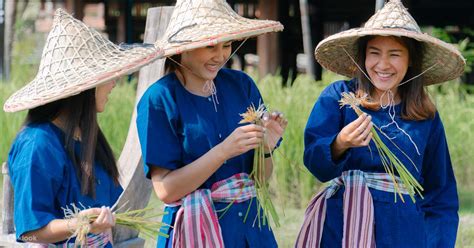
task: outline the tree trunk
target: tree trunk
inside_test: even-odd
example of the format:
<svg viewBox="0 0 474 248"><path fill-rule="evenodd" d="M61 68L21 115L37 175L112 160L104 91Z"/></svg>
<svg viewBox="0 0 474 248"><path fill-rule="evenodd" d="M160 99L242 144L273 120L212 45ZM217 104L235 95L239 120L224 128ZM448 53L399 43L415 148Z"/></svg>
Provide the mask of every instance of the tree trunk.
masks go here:
<svg viewBox="0 0 474 248"><path fill-rule="evenodd" d="M15 31L14 30L16 18L17 0L7 0L5 4L5 30L4 35L5 33L4 40L5 38L4 47L4 77L7 82L10 78L11 67L12 57L12 46L14 38Z"/></svg>

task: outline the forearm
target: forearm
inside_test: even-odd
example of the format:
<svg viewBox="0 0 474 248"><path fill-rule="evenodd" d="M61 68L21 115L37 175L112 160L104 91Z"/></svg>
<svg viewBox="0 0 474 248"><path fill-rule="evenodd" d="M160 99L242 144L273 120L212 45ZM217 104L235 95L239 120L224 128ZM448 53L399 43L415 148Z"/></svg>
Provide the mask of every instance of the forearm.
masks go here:
<svg viewBox="0 0 474 248"><path fill-rule="evenodd" d="M70 230L74 230L76 223L75 219L68 220L64 219L55 219L50 222L45 226L39 229L32 231L28 232L21 236L23 240L28 242L43 243L55 243L60 241L67 240L72 234Z"/></svg>
<svg viewBox="0 0 474 248"><path fill-rule="evenodd" d="M265 158L265 177L266 181L267 179L268 181L271 176L273 171L273 162L271 158L272 157L267 157L269 158Z"/></svg>
<svg viewBox="0 0 474 248"><path fill-rule="evenodd" d="M205 154L193 162L178 169L174 170L168 170L163 173L163 169L152 168L152 181L154 189L158 197L165 203L171 203L180 199L194 191L208 179L227 159L221 150L221 146L219 145L211 149Z"/></svg>

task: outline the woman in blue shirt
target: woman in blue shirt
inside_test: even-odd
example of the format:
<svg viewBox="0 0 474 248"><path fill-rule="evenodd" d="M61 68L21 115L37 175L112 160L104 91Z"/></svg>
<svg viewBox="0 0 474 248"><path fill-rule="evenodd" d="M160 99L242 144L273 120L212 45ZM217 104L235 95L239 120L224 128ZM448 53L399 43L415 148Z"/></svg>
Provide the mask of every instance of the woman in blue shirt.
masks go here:
<svg viewBox="0 0 474 248"><path fill-rule="evenodd" d="M454 247L458 223L458 199L456 185L443 125L434 105L423 86L446 81L458 77L463 71L463 58L455 48L421 32L416 23L400 2L391 0L367 22L363 28L346 31L329 37L321 42L316 49L316 57L323 66L340 74L356 78L346 81L337 81L328 86L320 95L310 115L305 131L305 143L304 162L309 171L322 182L330 181L328 187L311 201L307 210L304 222L296 243L297 247ZM395 193L395 188L390 177L385 171L369 131L375 124L385 135L379 134L385 144L401 161L424 189L423 196L415 195L415 204L404 192L404 203ZM359 116L349 106L339 107L342 92L352 92L362 100L361 110L366 113Z"/></svg>
<svg viewBox="0 0 474 248"><path fill-rule="evenodd" d="M14 218L17 241L62 245L74 244L78 228L87 228L89 234L83 244L93 247L111 247L111 229L115 223L115 219L110 208L122 193L122 189L118 181L119 172L111 149L97 122L97 114L104 111L108 95L115 85L115 78L124 75L130 65L129 60L134 60L137 69L146 62L140 61L147 56L154 56L157 50L138 48L125 51L104 38L98 33L58 8L55 15L53 26L45 46L39 72L34 80L11 96L3 106L6 111L12 112L29 109L24 125L13 142L8 158L9 173L14 191ZM64 208L74 209L73 205L82 210L73 218L66 218ZM109 58L113 56L125 61L120 64L96 58ZM95 214L97 218L89 223L88 217ZM140 57L134 57L136 52L141 52Z"/></svg>
<svg viewBox="0 0 474 248"><path fill-rule="evenodd" d="M231 40L245 38L281 28L279 22L250 20L238 16L224 1L178 1L163 40L158 42L168 57L165 64L167 74L148 88L138 104L137 125L147 177L152 180L155 193L166 204L163 222L169 224L175 228L164 228L162 232L170 234L170 238L159 238L157 247L277 247L277 243L268 225L260 227L255 222L258 210L252 181L248 178L253 166L253 151L266 135L266 177L270 176L272 169L270 155L283 133L287 121L278 114L274 114L269 117L265 126L238 124L242 118L239 114L246 112L251 105L258 106L263 102L260 94L253 80L243 72L221 68L231 56ZM233 202L231 207L224 211L230 202L214 196L219 185L229 185L236 182L243 183L233 189L236 197L241 197L240 190L249 193L243 199ZM187 225L181 225L180 214L181 208L186 218L189 209L195 206L195 202L205 202L198 206L200 210L192 210L188 216L204 216ZM198 8L213 9L213 16L203 16L206 12ZM182 40L181 44L172 40ZM194 19L185 19L191 15ZM236 36L236 29L241 32Z"/></svg>

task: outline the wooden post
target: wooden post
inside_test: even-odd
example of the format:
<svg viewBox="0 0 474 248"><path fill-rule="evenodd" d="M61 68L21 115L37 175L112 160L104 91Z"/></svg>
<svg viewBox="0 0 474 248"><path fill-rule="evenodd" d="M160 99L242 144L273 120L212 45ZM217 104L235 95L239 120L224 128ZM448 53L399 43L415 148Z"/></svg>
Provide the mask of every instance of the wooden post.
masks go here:
<svg viewBox="0 0 474 248"><path fill-rule="evenodd" d="M310 22L308 14L309 9L308 8L308 4L307 0L300 0L300 6L301 18L302 30L303 42L304 52L306 56L306 74L312 76L310 77L315 77L314 58L313 51L314 51L312 39L311 32Z"/></svg>
<svg viewBox="0 0 474 248"><path fill-rule="evenodd" d="M145 178L141 153L136 124L136 107L134 109L126 142L119 159L118 164L120 175L120 183L125 190L120 197L117 204L117 209L140 209L146 207L148 203L152 189L151 182ZM144 39L144 43L153 43L160 38L164 34L174 7L156 7L148 10ZM136 101L137 103L149 85L150 85L163 76L164 68L164 59L160 59L140 70L137 90ZM114 247L143 247L144 240L140 239L137 232L127 228L117 226L114 230Z"/></svg>
<svg viewBox="0 0 474 248"><path fill-rule="evenodd" d="M82 21L84 16L84 10L83 1L79 0L66 0L66 9L68 13L72 13L75 18Z"/></svg>
<svg viewBox="0 0 474 248"><path fill-rule="evenodd" d="M268 74L273 74L277 71L279 64L279 60L278 53L279 49L278 34L276 33L271 33L258 36L257 45L257 53L259 57L259 77L262 78ZM273 0L259 0L259 6L260 14L259 19L278 20L278 4Z"/></svg>
<svg viewBox="0 0 474 248"><path fill-rule="evenodd" d="M375 11L376 12L382 8L383 8L384 4L385 4L385 0L376 0Z"/></svg>
<svg viewBox="0 0 474 248"><path fill-rule="evenodd" d="M3 196L2 201L3 205L2 208L1 231L2 235L10 234L14 233L13 214L13 191L10 179L8 172L8 168L6 163L2 163L3 185Z"/></svg>
<svg viewBox="0 0 474 248"><path fill-rule="evenodd" d="M4 58L5 42L5 32L4 34L5 28L4 30L5 24L5 0L0 0L0 36L3 38L0 38L0 80L4 80L5 78L5 74L4 70L5 68L4 64L5 56Z"/></svg>

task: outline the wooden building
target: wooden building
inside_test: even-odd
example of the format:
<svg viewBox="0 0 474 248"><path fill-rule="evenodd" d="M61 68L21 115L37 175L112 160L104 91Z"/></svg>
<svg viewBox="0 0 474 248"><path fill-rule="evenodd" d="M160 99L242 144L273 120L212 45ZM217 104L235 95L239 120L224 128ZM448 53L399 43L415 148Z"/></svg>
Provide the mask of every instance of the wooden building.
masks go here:
<svg viewBox="0 0 474 248"><path fill-rule="evenodd" d="M278 20L285 26L285 30L277 34L267 35L254 39L248 40L237 53L241 62L245 65L243 54L250 53L259 55L259 68L261 74L280 72L284 78L294 78L299 69L309 67L308 63L312 63L314 76L319 79L321 75L321 69L313 58L312 51L320 40L329 35L346 29L360 26L374 13L377 3L380 7L385 0L341 0L337 1L329 0L226 0L239 14L247 17ZM101 4L103 9L103 30L113 42L142 42L147 11L149 7L166 6L171 6L175 4L175 0L41 0L41 8L45 9L48 4L53 4L53 8L61 7L65 8L79 19L87 18L88 6ZM401 0L421 26L435 26L439 27L452 26L451 32L460 39L468 34L461 32L465 28L474 27L474 0ZM310 57L303 66L297 66L297 55L305 52L301 19L309 32L305 32L306 48Z"/></svg>

